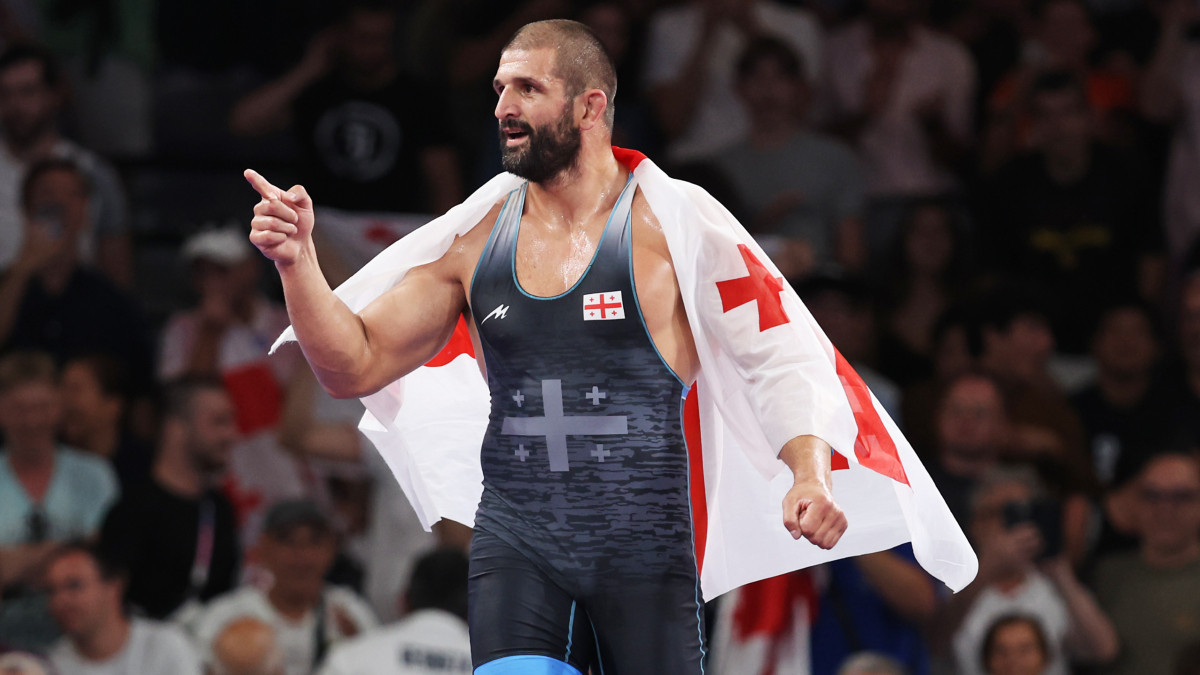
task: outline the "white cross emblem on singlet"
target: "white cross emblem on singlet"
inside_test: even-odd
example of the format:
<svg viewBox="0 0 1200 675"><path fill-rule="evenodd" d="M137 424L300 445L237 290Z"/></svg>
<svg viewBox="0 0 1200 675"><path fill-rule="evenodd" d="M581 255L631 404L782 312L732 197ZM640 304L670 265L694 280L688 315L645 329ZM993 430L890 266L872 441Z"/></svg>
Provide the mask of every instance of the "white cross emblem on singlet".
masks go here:
<svg viewBox="0 0 1200 675"><path fill-rule="evenodd" d="M558 472L568 471L567 435L622 435L628 432L627 416L604 416L564 415L561 380L542 380L544 417L504 417L500 434L524 436L544 436L546 440L551 471Z"/></svg>

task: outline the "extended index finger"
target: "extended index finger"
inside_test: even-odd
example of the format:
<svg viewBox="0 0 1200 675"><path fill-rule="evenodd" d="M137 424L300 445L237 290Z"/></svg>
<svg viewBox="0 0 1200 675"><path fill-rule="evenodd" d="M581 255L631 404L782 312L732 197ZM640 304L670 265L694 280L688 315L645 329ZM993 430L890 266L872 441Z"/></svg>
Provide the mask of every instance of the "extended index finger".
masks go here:
<svg viewBox="0 0 1200 675"><path fill-rule="evenodd" d="M246 169L243 175L255 190L266 200L279 200L283 191L273 185L259 173L251 169Z"/></svg>

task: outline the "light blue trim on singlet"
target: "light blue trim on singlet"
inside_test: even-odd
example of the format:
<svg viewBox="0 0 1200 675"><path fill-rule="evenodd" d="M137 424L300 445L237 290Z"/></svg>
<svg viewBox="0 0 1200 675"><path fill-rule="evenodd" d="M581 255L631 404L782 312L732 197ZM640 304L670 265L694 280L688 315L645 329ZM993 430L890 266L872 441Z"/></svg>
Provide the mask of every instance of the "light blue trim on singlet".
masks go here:
<svg viewBox="0 0 1200 675"><path fill-rule="evenodd" d="M595 630L593 630L594 644L595 642L596 649L595 656L596 654L597 665L600 671L600 675L604 675L604 669L602 659L601 652L598 640L598 635Z"/></svg>
<svg viewBox="0 0 1200 675"><path fill-rule="evenodd" d="M491 249L499 229L495 224L502 222L509 207L513 192L524 189L524 183L521 187L515 188L509 192L506 198L501 210L492 226L492 228L485 246L480 254L472 274L471 282L467 292L468 304L473 293L474 284L485 257Z"/></svg>
<svg viewBox="0 0 1200 675"><path fill-rule="evenodd" d="M517 655L505 657L485 663L474 670L474 675L582 675L581 671L565 662L550 657L538 655Z"/></svg>
<svg viewBox="0 0 1200 675"><path fill-rule="evenodd" d="M572 600L569 616L568 637L565 656L563 660L569 662L571 654L573 642L573 628L575 620L576 608L576 601Z"/></svg>
<svg viewBox="0 0 1200 675"><path fill-rule="evenodd" d="M697 608L697 634L701 657L700 662L700 675L704 675L704 662L707 652L704 645L703 624L703 604L701 600L700 573L696 549L694 516L689 521L689 528L695 573L696 578L694 596ZM690 469L690 453L687 447L687 439L685 413L685 404L687 393L686 391L681 401L680 410L680 417L685 454L689 462L688 470L686 471L687 479L687 491L689 514L695 513L692 498L692 477Z"/></svg>
<svg viewBox="0 0 1200 675"><path fill-rule="evenodd" d="M683 388L685 399L690 388L678 375L668 363L659 350L652 336L646 323L642 312L638 295L636 281L634 276L633 253L632 205L629 216L629 262L628 260L630 286L633 290L634 301L639 320L647 337L648 342L666 369Z"/></svg>
<svg viewBox="0 0 1200 675"><path fill-rule="evenodd" d="M584 280L598 257L603 246L614 214L633 181L633 175L630 171L625 185L605 224L602 234L591 259L587 267L576 282L564 292L554 296L536 296L525 291L518 280L515 266L516 262L516 252L519 239L520 225L520 219L518 219L513 237L511 256L510 255L513 282L516 289L530 299L547 301L559 299L573 292ZM523 209L526 191L523 187L520 199L520 211L523 215Z"/></svg>

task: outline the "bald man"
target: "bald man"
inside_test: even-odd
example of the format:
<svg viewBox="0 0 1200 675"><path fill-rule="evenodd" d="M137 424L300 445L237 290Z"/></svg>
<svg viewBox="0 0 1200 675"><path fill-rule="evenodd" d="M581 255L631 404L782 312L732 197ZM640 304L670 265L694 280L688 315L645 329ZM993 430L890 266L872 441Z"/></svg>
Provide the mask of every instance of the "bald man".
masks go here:
<svg viewBox="0 0 1200 675"><path fill-rule="evenodd" d="M476 675L614 673L702 673L705 636L681 407L701 365L663 227L647 204L629 163L620 162L611 146L616 76L611 62L590 30L572 21L546 21L523 27L503 50L494 81L504 169L524 179L438 259L410 270L400 282L356 315L331 292L317 263L312 237L313 203L300 185L284 192L249 170L246 176L260 193L250 238L279 270L297 339L323 387L337 397L368 396L437 355L464 314L490 389L492 408L481 451L484 491L476 513L469 588L472 655ZM830 446L814 434L782 434L772 449L796 478L783 503L785 528L822 548L832 548L846 528L846 519L831 495ZM779 315L764 314L763 331Z"/></svg>
<svg viewBox="0 0 1200 675"><path fill-rule="evenodd" d="M262 620L246 616L232 621L217 635L212 644L212 665L213 675L284 675L283 654L277 643L274 629Z"/></svg>

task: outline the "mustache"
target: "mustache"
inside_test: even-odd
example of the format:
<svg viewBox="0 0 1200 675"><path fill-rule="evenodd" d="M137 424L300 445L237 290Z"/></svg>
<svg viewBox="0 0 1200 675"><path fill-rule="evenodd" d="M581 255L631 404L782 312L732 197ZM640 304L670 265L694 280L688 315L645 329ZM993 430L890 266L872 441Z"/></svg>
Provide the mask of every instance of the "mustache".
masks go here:
<svg viewBox="0 0 1200 675"><path fill-rule="evenodd" d="M527 122L519 120L510 120L501 121L499 124L500 131L518 131L530 134L532 133L532 126Z"/></svg>

